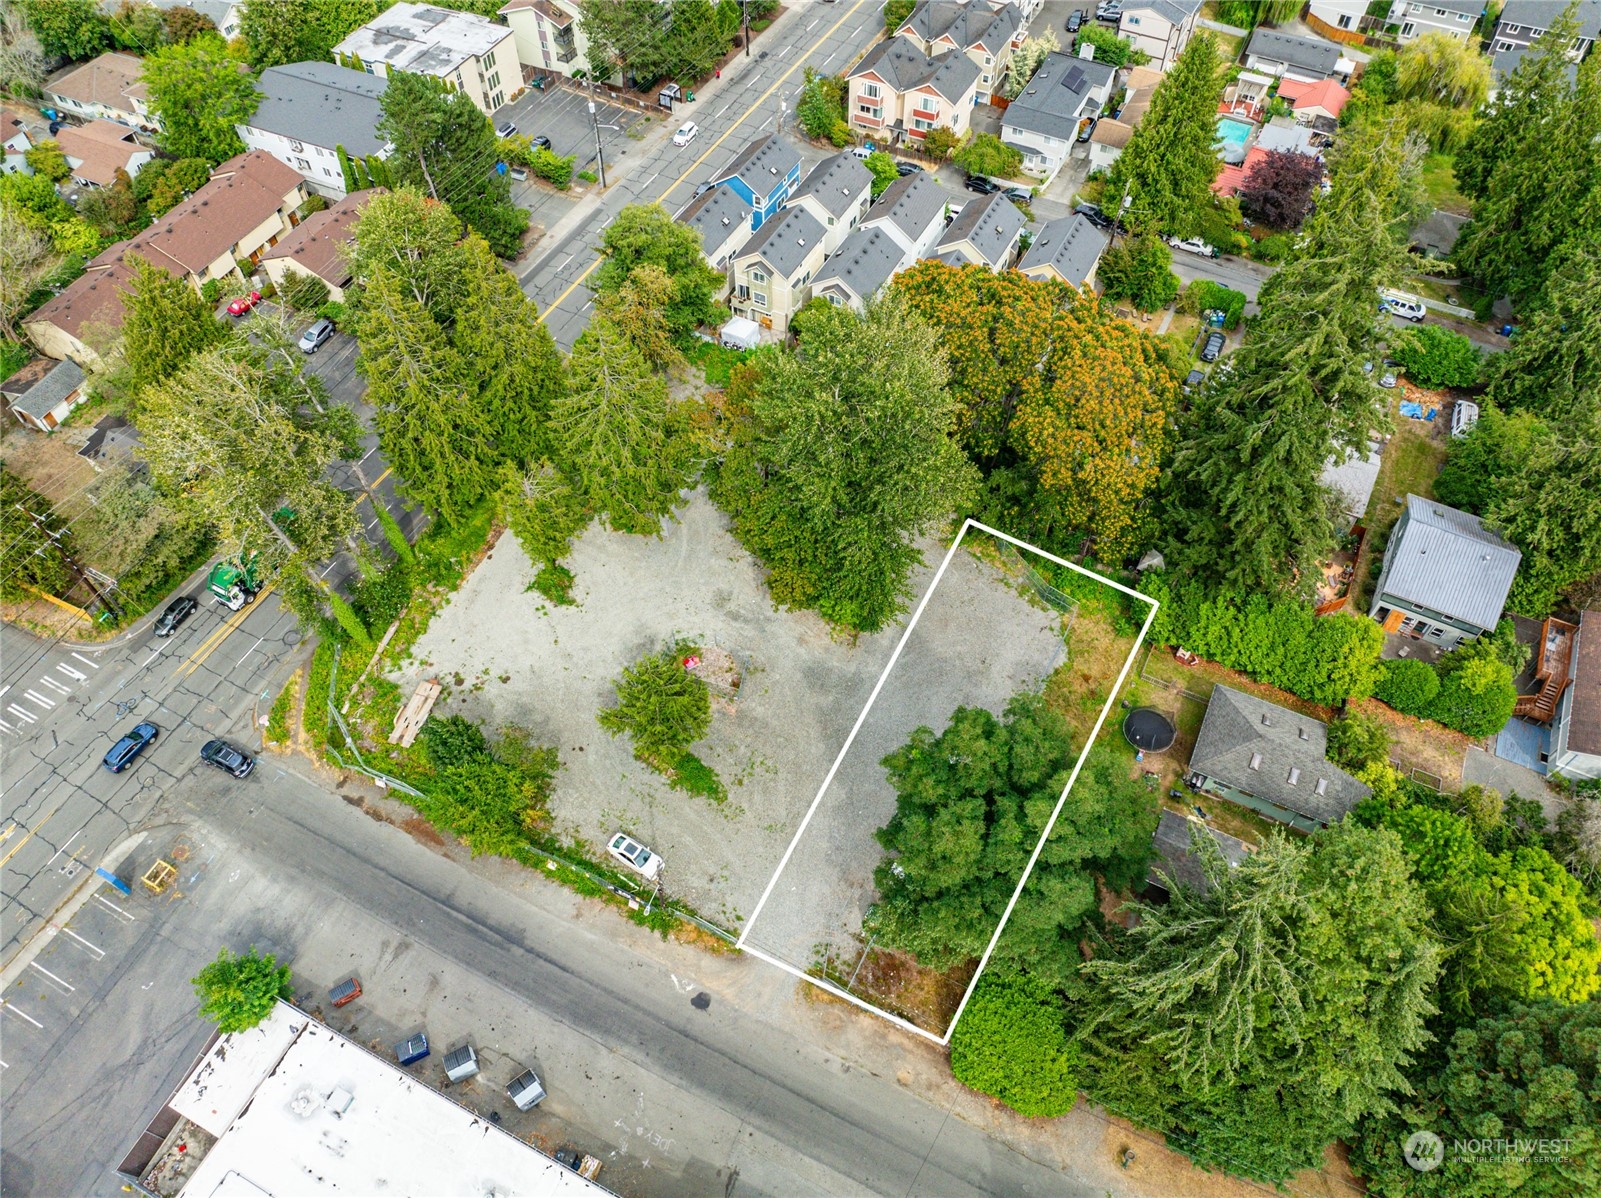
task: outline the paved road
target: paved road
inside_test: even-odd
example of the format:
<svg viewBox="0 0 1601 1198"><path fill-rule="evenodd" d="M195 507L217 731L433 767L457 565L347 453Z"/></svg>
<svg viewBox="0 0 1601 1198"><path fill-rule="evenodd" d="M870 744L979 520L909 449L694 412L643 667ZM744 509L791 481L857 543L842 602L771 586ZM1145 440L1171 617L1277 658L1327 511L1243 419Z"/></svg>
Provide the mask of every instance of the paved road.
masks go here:
<svg viewBox="0 0 1601 1198"><path fill-rule="evenodd" d="M340 1016L367 1042L423 1022L438 1041L470 1030L493 1076L491 1086L455 1097L502 1113L513 1133L576 1144L606 1159L606 1179L622 1192L673 1198L711 1194L1100 1195L1120 1179L1061 1172L1068 1135L1042 1136L1026 1155L937 1102L954 1084L905 1073L936 1063L932 1046L904 1046L880 1023L794 1000L792 981L748 957L714 957L658 939L550 884L491 865L461 866L269 760L243 783L209 770L179 780L162 826L123 868L127 877L160 852L184 858L177 889L161 898L101 891L6 992L4 1070L0 1075L6 1129L3 1186L8 1195L114 1194L118 1185L107 1174L166 1096L204 1037L185 981L224 943L241 950L253 942L295 963L297 990L309 999L344 973L359 971L369 993ZM514 1060L537 1064L552 1095L540 1112L523 1120L499 1095ZM871 1055L820 1041L827 1032L848 1043L859 1022Z"/></svg>
<svg viewBox="0 0 1601 1198"><path fill-rule="evenodd" d="M552 229L562 216L571 216L560 232L537 247L534 260L518 271L524 291L539 304L557 344L568 350L587 323L591 294L579 284L596 262L595 248L606 225L628 204L660 202L674 212L692 197L694 185L733 157L750 140L779 126L781 118L793 119L795 97L803 83L802 65L830 74L844 69L864 51L882 25L881 8L865 0L849 5L797 4L753 43L754 56L736 58L719 80L708 85L694 104L681 105L671 118L653 120L641 142L615 132L604 136L611 185L602 196L589 195L564 209L543 200L534 217ZM526 116L514 118L525 132L540 132L540 106L567 103L566 120L582 108L587 121L584 98L573 93L556 92L527 102ZM670 130L683 120L694 120L701 131L689 147L677 148L671 145Z"/></svg>

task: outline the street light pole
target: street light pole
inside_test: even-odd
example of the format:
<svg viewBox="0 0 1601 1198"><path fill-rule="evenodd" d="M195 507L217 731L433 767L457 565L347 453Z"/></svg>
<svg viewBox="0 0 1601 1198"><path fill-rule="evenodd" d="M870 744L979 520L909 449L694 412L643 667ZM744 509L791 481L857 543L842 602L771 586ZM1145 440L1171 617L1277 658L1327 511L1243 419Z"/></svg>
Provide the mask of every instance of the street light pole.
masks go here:
<svg viewBox="0 0 1601 1198"><path fill-rule="evenodd" d="M607 187L605 171L603 149L600 133L601 128L615 130L621 129L619 125L604 124L598 121L598 109L593 97L594 91L594 83L591 79L591 97L587 103L589 113L592 119L595 135L600 185L603 191Z"/></svg>

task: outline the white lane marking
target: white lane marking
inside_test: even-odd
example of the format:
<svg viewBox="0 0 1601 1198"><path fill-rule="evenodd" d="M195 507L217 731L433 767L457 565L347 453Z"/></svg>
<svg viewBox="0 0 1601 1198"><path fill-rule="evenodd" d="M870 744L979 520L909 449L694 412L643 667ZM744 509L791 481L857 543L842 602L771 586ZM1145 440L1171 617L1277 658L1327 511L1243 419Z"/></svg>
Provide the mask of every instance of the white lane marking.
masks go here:
<svg viewBox="0 0 1601 1198"><path fill-rule="evenodd" d="M819 18L814 18L805 28L804 32L808 32L821 20L820 16Z"/></svg>
<svg viewBox="0 0 1601 1198"><path fill-rule="evenodd" d="M331 571L334 567L335 562L330 564L322 573L319 578L325 577L327 573Z"/></svg>
<svg viewBox="0 0 1601 1198"><path fill-rule="evenodd" d="M86 681L89 676L63 663L56 666L57 671L79 682Z"/></svg>
<svg viewBox="0 0 1601 1198"><path fill-rule="evenodd" d="M41 695L31 689L23 692L24 696L30 701L41 707L45 710L49 710L56 706L55 702L46 697Z"/></svg>
<svg viewBox="0 0 1601 1198"><path fill-rule="evenodd" d="M8 1000L0 999L0 1010L18 1016L42 1031L44 1026L21 1010Z"/></svg>
<svg viewBox="0 0 1601 1198"><path fill-rule="evenodd" d="M47 676L41 676L39 682L43 685L50 688L60 694L67 695L71 693L71 689L59 683L53 679Z"/></svg>
<svg viewBox="0 0 1601 1198"><path fill-rule="evenodd" d="M157 648L145 662L141 664L141 669L147 666L164 652L164 646Z"/></svg>
<svg viewBox="0 0 1601 1198"><path fill-rule="evenodd" d="M94 897L104 906L112 911L120 918L126 922L137 922L136 917L105 898L103 894L96 893Z"/></svg>
<svg viewBox="0 0 1601 1198"><path fill-rule="evenodd" d="M33 714L13 703L7 705L7 709L19 718L29 723L33 723L37 722L37 717Z"/></svg>
<svg viewBox="0 0 1601 1198"><path fill-rule="evenodd" d="M236 668L242 665L244 661L248 658L263 641L265 637L259 637L257 640L236 663Z"/></svg>
<svg viewBox="0 0 1601 1198"><path fill-rule="evenodd" d="M68 993L75 992L75 987L43 967L35 961L30 963L30 965L44 975L65 988Z"/></svg>
<svg viewBox="0 0 1601 1198"><path fill-rule="evenodd" d="M368 457L372 456L372 454L376 452L377 446L372 447L374 448L368 450L357 463L359 465L365 463Z"/></svg>
<svg viewBox="0 0 1601 1198"><path fill-rule="evenodd" d="M61 927L61 931L83 945L95 955L97 960L102 959L105 955L104 951L86 940L67 927Z"/></svg>
<svg viewBox="0 0 1601 1198"><path fill-rule="evenodd" d="M0 698L11 689L9 684L3 687L0 687Z"/></svg>
<svg viewBox="0 0 1601 1198"><path fill-rule="evenodd" d="M75 651L70 654L75 658L94 669L99 670L99 665Z"/></svg>

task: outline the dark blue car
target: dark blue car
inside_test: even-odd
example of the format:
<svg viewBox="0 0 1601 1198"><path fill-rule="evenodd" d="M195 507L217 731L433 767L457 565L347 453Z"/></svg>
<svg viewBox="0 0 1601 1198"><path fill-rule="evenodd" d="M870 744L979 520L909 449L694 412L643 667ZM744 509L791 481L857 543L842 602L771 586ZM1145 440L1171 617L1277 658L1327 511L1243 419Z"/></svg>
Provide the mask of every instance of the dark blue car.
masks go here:
<svg viewBox="0 0 1601 1198"><path fill-rule="evenodd" d="M159 729L153 724L145 722L136 725L134 729L119 740L106 755L103 762L106 769L114 773L119 773L132 764L135 760L159 735Z"/></svg>

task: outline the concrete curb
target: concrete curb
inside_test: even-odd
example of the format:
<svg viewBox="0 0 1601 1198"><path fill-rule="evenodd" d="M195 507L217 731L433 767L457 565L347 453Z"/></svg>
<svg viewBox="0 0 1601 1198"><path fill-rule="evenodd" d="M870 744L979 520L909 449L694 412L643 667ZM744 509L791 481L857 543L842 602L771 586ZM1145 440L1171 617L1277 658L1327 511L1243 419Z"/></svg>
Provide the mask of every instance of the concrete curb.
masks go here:
<svg viewBox="0 0 1601 1198"><path fill-rule="evenodd" d="M104 880L91 870L72 892L67 894L48 918L44 926L0 970L0 992L9 987L55 937L61 929L92 897ZM139 832L127 838L111 849L100 864L108 872L147 838L147 832Z"/></svg>

